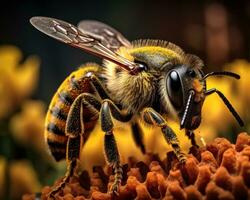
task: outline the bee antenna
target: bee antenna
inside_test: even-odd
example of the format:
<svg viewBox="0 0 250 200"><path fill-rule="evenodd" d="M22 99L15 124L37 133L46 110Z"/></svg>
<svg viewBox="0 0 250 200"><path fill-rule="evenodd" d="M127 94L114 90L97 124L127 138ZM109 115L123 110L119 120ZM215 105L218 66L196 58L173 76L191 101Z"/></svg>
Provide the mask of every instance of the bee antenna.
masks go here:
<svg viewBox="0 0 250 200"><path fill-rule="evenodd" d="M211 72L205 75L202 79L204 80L209 77L212 76L228 76L236 79L240 79L240 75L237 74L232 72L226 71L222 71L218 72Z"/></svg>
<svg viewBox="0 0 250 200"><path fill-rule="evenodd" d="M207 90L205 93L205 95L209 95L215 93L217 93L219 97L223 100L224 103L235 118L239 124L240 126L244 126L244 122L243 121L239 115L233 107L232 105L222 92L214 88L213 89Z"/></svg>
<svg viewBox="0 0 250 200"><path fill-rule="evenodd" d="M185 107L184 113L182 117L180 125L180 129L184 128L185 125L187 120L189 117L191 109L192 101L193 103L194 92L192 89L189 93L189 95L186 106Z"/></svg>

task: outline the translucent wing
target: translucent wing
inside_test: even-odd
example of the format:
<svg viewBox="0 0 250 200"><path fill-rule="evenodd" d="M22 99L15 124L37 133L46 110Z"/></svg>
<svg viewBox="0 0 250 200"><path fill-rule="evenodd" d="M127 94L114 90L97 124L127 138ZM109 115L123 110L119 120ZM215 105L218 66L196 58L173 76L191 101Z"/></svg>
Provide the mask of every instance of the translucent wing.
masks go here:
<svg viewBox="0 0 250 200"><path fill-rule="evenodd" d="M97 21L89 20L84 20L79 22L78 27L82 32L93 36L94 37L99 39L99 40L103 42L101 43L110 49L114 51L116 51L121 46L131 47L131 45L129 41L119 32L113 28L103 23Z"/></svg>
<svg viewBox="0 0 250 200"><path fill-rule="evenodd" d="M73 25L64 21L52 18L44 17L32 17L30 20L31 24L40 31L60 41L68 44L72 46L77 47L100 57L108 60L117 64L126 70L133 71L136 66L136 64L122 57L118 54L109 48L109 43L106 38L102 37L102 38L90 32L83 32Z"/></svg>

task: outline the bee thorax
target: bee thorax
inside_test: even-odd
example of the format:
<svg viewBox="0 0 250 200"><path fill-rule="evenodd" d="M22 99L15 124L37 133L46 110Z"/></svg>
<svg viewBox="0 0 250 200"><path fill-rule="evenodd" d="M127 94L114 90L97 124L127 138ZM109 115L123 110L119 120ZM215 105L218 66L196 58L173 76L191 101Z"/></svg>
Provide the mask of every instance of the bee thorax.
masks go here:
<svg viewBox="0 0 250 200"><path fill-rule="evenodd" d="M113 98L117 103L121 104L124 109L131 113L135 113L138 112L145 107L150 106L152 105L155 98L156 93L157 89L155 77L154 76L150 76L147 74L142 73L139 75L134 76L124 71L117 73L114 71L109 67L107 73L107 87L111 94Z"/></svg>

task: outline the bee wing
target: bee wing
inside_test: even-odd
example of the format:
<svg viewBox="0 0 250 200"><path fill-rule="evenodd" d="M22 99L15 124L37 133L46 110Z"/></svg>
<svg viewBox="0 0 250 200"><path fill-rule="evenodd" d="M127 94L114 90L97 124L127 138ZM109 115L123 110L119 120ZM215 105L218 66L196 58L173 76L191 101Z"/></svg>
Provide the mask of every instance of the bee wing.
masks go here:
<svg viewBox="0 0 250 200"><path fill-rule="evenodd" d="M30 20L31 24L40 31L60 41L75 47L77 47L97 56L102 57L100 58L106 59L117 64L126 70L130 71L134 69L136 65L135 63L130 61L113 51L113 50L109 49L108 42L105 38L101 38L97 35L90 32L83 32L73 25L64 21L52 18L44 17L32 17Z"/></svg>
<svg viewBox="0 0 250 200"><path fill-rule="evenodd" d="M131 47L131 43L119 32L113 28L101 22L92 20L83 20L78 23L78 27L82 32L93 36L94 37L99 39L105 46L114 51L116 51L121 46Z"/></svg>

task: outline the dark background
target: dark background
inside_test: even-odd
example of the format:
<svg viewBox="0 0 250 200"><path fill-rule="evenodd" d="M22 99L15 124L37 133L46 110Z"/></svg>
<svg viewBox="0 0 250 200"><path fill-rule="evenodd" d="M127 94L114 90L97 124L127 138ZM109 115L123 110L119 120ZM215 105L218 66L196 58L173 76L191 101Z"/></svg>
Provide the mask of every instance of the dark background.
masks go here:
<svg viewBox="0 0 250 200"><path fill-rule="evenodd" d="M6 2L0 6L0 44L12 44L18 46L23 52L25 56L33 54L38 55L42 61L39 87L34 97L44 100L48 103L56 89L62 81L67 75L81 64L88 61L96 61L100 63L102 61L80 50L69 47L40 33L30 25L29 20L32 16L47 16L65 20L73 24L77 24L81 19L95 19L106 23L114 27L122 33L130 40L144 38L161 39L169 41L181 46L186 51L195 54L204 59L208 67L204 70L216 69L225 63L237 58L250 59L250 5L249 1L140 1L121 1L117 0L101 1L86 1L10 1Z"/></svg>

